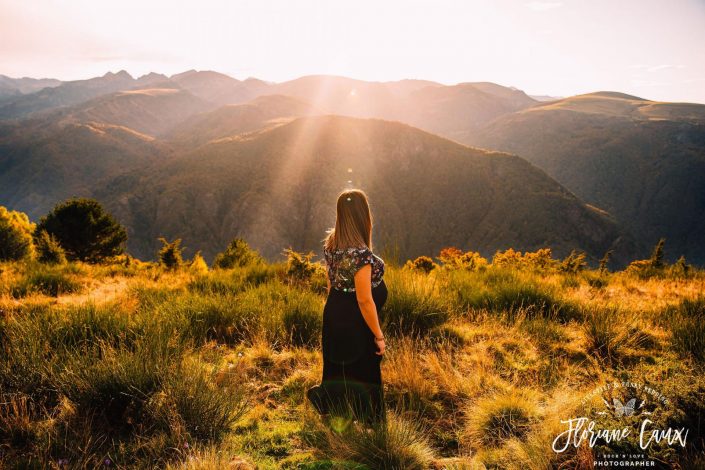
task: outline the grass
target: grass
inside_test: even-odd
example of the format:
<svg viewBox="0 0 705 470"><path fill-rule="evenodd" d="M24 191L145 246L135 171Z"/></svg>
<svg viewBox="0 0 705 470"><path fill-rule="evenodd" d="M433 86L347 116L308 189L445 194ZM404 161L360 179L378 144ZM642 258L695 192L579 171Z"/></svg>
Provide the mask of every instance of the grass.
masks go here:
<svg viewBox="0 0 705 470"><path fill-rule="evenodd" d="M696 361L700 363L705 362L705 296L692 299L684 299L678 304L667 309L665 314L671 329L673 346L679 353L687 357L691 357Z"/></svg>
<svg viewBox="0 0 705 470"><path fill-rule="evenodd" d="M446 290L451 297L453 302L466 311L486 310L495 314L507 316L509 320L513 321L517 313L521 312L525 315L551 317L567 320L576 316L577 312L576 306L560 296L558 289L529 274L505 268L495 268L476 272L458 270L450 273L447 282Z"/></svg>
<svg viewBox="0 0 705 470"><path fill-rule="evenodd" d="M704 346L705 277L696 270L686 279L657 278L643 279L624 273L585 272L569 275L491 267L478 271L435 269L428 274L390 266L385 275L390 294L381 315L388 340L382 367L388 423L368 430L342 416L327 420L317 416L304 396L321 377L320 334L325 295L318 277L291 280L283 264L261 264L235 269L169 271L133 260L129 263L96 266L74 263L53 267L29 263L0 264L0 467L106 467L106 458L115 468L288 468L292 469L465 468L578 468L587 466L599 449L577 448L558 455L550 447L564 417L586 412L579 399L602 384L622 380L643 380L669 397L669 405L653 415L659 426L687 426L690 430L687 448L654 447L653 456L671 466L688 467L703 461L705 409ZM109 283L128 286L109 297L91 296ZM605 408L599 399L589 409L598 411ZM599 452L627 449L603 445Z"/></svg>

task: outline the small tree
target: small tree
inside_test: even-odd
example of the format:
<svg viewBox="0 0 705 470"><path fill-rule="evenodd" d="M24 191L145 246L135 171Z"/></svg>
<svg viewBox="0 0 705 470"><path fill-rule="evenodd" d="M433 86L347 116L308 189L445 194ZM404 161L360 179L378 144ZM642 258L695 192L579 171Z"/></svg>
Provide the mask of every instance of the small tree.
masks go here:
<svg viewBox="0 0 705 470"><path fill-rule="evenodd" d="M452 246L441 249L439 254L438 259L444 266L451 268L457 267L460 263L460 258L463 254L463 251L458 248Z"/></svg>
<svg viewBox="0 0 705 470"><path fill-rule="evenodd" d="M586 256L584 252L579 252L573 249L570 254L562 261L559 269L563 272L572 273L577 273L583 270L587 266L587 262L585 260Z"/></svg>
<svg viewBox="0 0 705 470"><path fill-rule="evenodd" d="M43 217L37 227L37 231L46 230L48 234L56 238L59 244L64 250L68 259L84 261L94 263L99 262L107 258L119 255L124 252L124 244L127 239L127 232L110 214L106 212L97 200L85 198L73 198L57 205L50 213Z"/></svg>
<svg viewBox="0 0 705 470"><path fill-rule="evenodd" d="M255 250L251 249L247 242L241 238L234 238L229 244L224 252L218 254L215 258L213 264L214 267L224 269L246 266L253 263L261 261L261 257Z"/></svg>
<svg viewBox="0 0 705 470"><path fill-rule="evenodd" d="M600 260L599 263L599 273L603 273L607 272L608 268L608 264L611 257L611 255L613 251L612 249L608 249Z"/></svg>
<svg viewBox="0 0 705 470"><path fill-rule="evenodd" d="M488 263L486 259L481 256L479 252L468 251L464 253L460 249L453 247L446 247L441 250L437 259L442 263L443 267L450 269L465 269L471 271L477 271L486 268Z"/></svg>
<svg viewBox="0 0 705 470"><path fill-rule="evenodd" d="M33 253L32 234L35 229L35 224L31 223L28 217L25 213L14 211L10 211L6 208L0 205L0 261L12 261L19 260L30 257Z"/></svg>
<svg viewBox="0 0 705 470"><path fill-rule="evenodd" d="M66 262L65 252L56 239L45 230L41 230L35 243L37 257L38 261L48 264L62 264Z"/></svg>
<svg viewBox="0 0 705 470"><path fill-rule="evenodd" d="M405 265L405 267L410 269L422 271L427 274L439 266L428 256L421 256L413 260L408 260Z"/></svg>
<svg viewBox="0 0 705 470"><path fill-rule="evenodd" d="M200 250L194 254L192 259L189 263L189 268L195 272L200 273L208 273L208 266L205 260L202 255Z"/></svg>
<svg viewBox="0 0 705 470"><path fill-rule="evenodd" d="M294 279L302 281L310 281L316 274L324 274L325 270L321 264L312 261L312 258L316 255L312 251L305 254L294 251L292 248L286 248L283 253L287 256L287 276Z"/></svg>
<svg viewBox="0 0 705 470"><path fill-rule="evenodd" d="M677 261L672 265L670 270L671 272L671 276L676 277L680 277L687 278L690 272L691 266L687 264L686 260L684 255L681 255Z"/></svg>
<svg viewBox="0 0 705 470"><path fill-rule="evenodd" d="M175 270L182 266L183 262L182 255L181 239L177 239L172 242L169 242L163 237L158 238L163 244L158 254L159 262L165 267L170 270Z"/></svg>
<svg viewBox="0 0 705 470"><path fill-rule="evenodd" d="M665 238L661 238L655 246L653 250L650 258L651 266L655 269L660 269L664 268L664 250Z"/></svg>

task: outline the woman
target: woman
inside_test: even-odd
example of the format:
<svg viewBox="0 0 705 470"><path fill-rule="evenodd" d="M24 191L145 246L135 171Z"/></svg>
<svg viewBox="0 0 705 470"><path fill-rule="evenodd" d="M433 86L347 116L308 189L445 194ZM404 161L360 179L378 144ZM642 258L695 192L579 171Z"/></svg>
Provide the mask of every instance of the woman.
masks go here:
<svg viewBox="0 0 705 470"><path fill-rule="evenodd" d="M385 341L380 325L379 315L386 300L388 292L383 278L385 265L383 260L372 252L372 219L366 194L360 190L346 190L339 195L337 202L337 214L335 226L324 240L324 254L327 270L328 293L323 315L322 349L323 357L323 377L320 385L310 388L306 395L321 414L326 415L335 410L351 410L354 416L368 424L377 423L384 420L385 412L380 364L385 351Z"/></svg>

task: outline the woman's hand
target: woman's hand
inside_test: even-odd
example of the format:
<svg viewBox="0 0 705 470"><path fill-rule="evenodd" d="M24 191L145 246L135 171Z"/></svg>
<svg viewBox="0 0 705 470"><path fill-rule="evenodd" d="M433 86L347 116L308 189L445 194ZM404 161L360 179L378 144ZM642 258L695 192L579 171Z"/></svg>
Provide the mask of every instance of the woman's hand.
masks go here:
<svg viewBox="0 0 705 470"><path fill-rule="evenodd" d="M385 352L386 347L384 339L376 339L375 337L375 343L378 347L380 349L374 353L378 355L383 355Z"/></svg>

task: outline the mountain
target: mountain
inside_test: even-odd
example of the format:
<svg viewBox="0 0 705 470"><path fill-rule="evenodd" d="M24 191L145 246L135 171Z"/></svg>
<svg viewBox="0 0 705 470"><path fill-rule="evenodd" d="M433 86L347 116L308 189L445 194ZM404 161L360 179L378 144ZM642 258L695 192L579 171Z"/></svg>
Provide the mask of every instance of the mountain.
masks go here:
<svg viewBox="0 0 705 470"><path fill-rule="evenodd" d="M269 83L253 78L241 81L221 73L210 71L199 71L191 70L170 77L169 80L198 97L218 105L237 104L248 101L262 94L268 94Z"/></svg>
<svg viewBox="0 0 705 470"><path fill-rule="evenodd" d="M433 254L448 245L477 250L487 256L509 247L528 251L550 245L556 255L565 256L574 248L586 249L593 263L610 247L615 248L615 262L624 262L634 254L633 242L622 234L606 213L586 205L543 172L518 156L470 148L398 122L330 116L301 117L285 124L236 137L214 141L146 169L129 172L96 187L94 193L128 227L130 252L142 258L153 258L158 247L157 237L182 238L188 254L200 248L209 260L235 236L242 236L269 258L277 257L285 246L319 252L325 230L334 224L336 195L350 183L366 190L370 196L375 226L374 244L383 252L396 250L402 258Z"/></svg>
<svg viewBox="0 0 705 470"><path fill-rule="evenodd" d="M452 86L426 87L411 93L406 101L406 108L399 120L463 143L473 131L482 127L497 117L530 107L538 103L522 91L487 82L476 82L474 83L464 83Z"/></svg>
<svg viewBox="0 0 705 470"><path fill-rule="evenodd" d="M64 108L46 115L46 119L55 123L70 122L77 122L81 123L96 122L126 127L141 133L156 136L169 130L197 113L210 110L214 107L211 103L197 97L187 91L177 88L138 88L100 96L77 106Z"/></svg>
<svg viewBox="0 0 705 470"><path fill-rule="evenodd" d="M274 92L299 98L329 113L358 117L370 117L401 121L455 140L463 140L469 131L479 128L498 116L532 106L538 103L521 91L487 82L463 83L450 87L433 82L418 80L404 80L396 82L369 82L342 77L318 75L305 77L271 86Z"/></svg>
<svg viewBox="0 0 705 470"><path fill-rule="evenodd" d="M473 144L519 154L541 168L583 200L607 211L615 217L619 224L652 247L662 236L666 237L666 255L671 261L684 254L690 262L705 264L705 104L658 102L616 92L597 92L546 103L499 117L469 140Z"/></svg>
<svg viewBox="0 0 705 470"><path fill-rule="evenodd" d="M87 196L104 179L132 169L144 167L157 158L164 158L170 154L168 147L151 137L125 127L101 123L69 123L44 127L43 121L0 126L0 204L26 212L35 220L46 213L57 203L72 196Z"/></svg>
<svg viewBox="0 0 705 470"><path fill-rule="evenodd" d="M102 76L89 79L63 82L59 86L44 88L33 93L26 94L0 102L0 119L12 119L25 117L37 112L62 106L69 106L81 103L98 96L114 92L147 85L151 82L162 80L167 77L157 74L150 74L136 80L124 70L117 73L109 72Z"/></svg>
<svg viewBox="0 0 705 470"><path fill-rule="evenodd" d="M323 113L309 104L292 97L280 95L264 95L242 105L226 105L211 111L197 114L184 121L170 130L164 137L178 146L194 147L210 141L233 136L279 124L295 117L319 114Z"/></svg>
<svg viewBox="0 0 705 470"><path fill-rule="evenodd" d="M26 77L20 78L13 78L0 74L0 103L4 100L12 97L16 97L43 89L49 87L55 87L62 83L59 80L46 78L42 79L38 79Z"/></svg>
<svg viewBox="0 0 705 470"><path fill-rule="evenodd" d="M561 96L540 95L528 95L534 100L543 102L548 101L554 101L565 98Z"/></svg>

